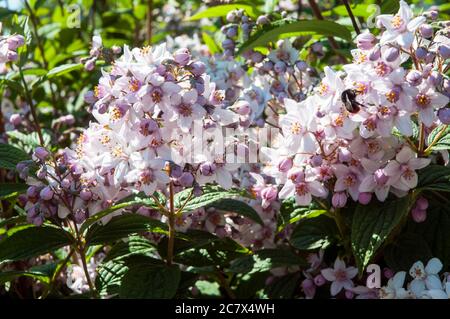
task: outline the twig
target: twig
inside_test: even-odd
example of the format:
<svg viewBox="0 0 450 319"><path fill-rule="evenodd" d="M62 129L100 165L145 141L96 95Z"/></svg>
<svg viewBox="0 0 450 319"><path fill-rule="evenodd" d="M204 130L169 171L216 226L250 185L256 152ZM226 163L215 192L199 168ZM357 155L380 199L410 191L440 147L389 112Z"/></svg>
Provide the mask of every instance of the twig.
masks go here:
<svg viewBox="0 0 450 319"><path fill-rule="evenodd" d="M175 232L175 220L174 199L174 188L173 183L174 182L170 181L169 186L169 207L170 209L168 218L169 230L168 246L167 257L167 263L169 266L172 265L173 261L174 246Z"/></svg>
<svg viewBox="0 0 450 319"><path fill-rule="evenodd" d="M147 0L147 10L146 35L146 39L148 43L148 45L151 45L152 35L152 16L153 4L153 0Z"/></svg>
<svg viewBox="0 0 450 319"><path fill-rule="evenodd" d="M361 33L358 25L354 15L349 4L347 0L342 0L342 1L344 4L352 22L352 24L357 34L359 34Z"/></svg>

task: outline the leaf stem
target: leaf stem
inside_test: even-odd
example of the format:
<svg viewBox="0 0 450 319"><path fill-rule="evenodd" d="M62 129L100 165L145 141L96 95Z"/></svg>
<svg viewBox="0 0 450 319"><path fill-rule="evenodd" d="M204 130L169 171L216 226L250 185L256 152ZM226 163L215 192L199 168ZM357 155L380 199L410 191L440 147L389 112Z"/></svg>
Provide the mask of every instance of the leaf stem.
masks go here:
<svg viewBox="0 0 450 319"><path fill-rule="evenodd" d="M175 220L174 199L174 188L173 183L174 182L170 181L169 186L169 209L168 224L169 228L167 258L167 265L172 265L173 261L174 246L175 232Z"/></svg>

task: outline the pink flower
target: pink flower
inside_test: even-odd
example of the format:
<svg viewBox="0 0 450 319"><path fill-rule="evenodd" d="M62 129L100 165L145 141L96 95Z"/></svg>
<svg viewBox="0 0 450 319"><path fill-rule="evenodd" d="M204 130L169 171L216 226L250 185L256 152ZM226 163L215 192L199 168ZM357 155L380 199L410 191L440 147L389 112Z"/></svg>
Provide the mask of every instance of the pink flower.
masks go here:
<svg viewBox="0 0 450 319"><path fill-rule="evenodd" d="M427 158L416 158L415 154L408 146L404 146L399 153L397 153L395 160L389 162L384 169L386 175L390 177L389 183L394 187L402 191L408 191L413 188L417 186L418 176L415 170L420 169L426 167L430 163L431 159Z"/></svg>
<svg viewBox="0 0 450 319"><path fill-rule="evenodd" d="M337 258L334 264L334 268L322 269L321 273L327 280L332 282L330 290L332 296L336 296L343 288L349 290L353 288L353 283L352 279L356 276L358 272L357 268L353 267L346 267L345 262L338 258Z"/></svg>

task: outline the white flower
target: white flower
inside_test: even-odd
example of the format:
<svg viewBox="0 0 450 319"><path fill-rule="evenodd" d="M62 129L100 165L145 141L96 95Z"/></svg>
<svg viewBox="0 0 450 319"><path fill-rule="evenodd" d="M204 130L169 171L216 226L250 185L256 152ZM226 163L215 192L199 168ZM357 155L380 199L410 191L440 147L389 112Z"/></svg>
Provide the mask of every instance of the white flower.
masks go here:
<svg viewBox="0 0 450 319"><path fill-rule="evenodd" d="M442 289L442 284L439 278L438 274L442 269L443 266L441 262L438 258L432 258L425 267L421 261L415 262L408 273L414 278L410 285L410 290L417 296L415 297L420 297L425 289Z"/></svg>
<svg viewBox="0 0 450 319"><path fill-rule="evenodd" d="M379 290L380 299L408 299L412 297L411 293L403 288L404 282L405 282L406 272L401 271L395 274L393 278L389 279L387 286L383 287Z"/></svg>
<svg viewBox="0 0 450 319"><path fill-rule="evenodd" d="M421 16L413 19L413 13L410 7L405 1L401 0L400 3L400 9L396 15L381 15L377 17L381 23L386 29L381 38L380 42L382 45L386 43L397 42L401 46L408 49L411 45L413 43L415 30L422 24L426 21L425 17Z"/></svg>
<svg viewBox="0 0 450 319"><path fill-rule="evenodd" d="M334 268L330 268L324 269L321 272L325 279L332 282L330 290L332 296L336 296L343 288L348 290L352 288L353 284L352 278L356 276L358 272L357 268L353 267L346 267L345 262L338 258L334 262Z"/></svg>

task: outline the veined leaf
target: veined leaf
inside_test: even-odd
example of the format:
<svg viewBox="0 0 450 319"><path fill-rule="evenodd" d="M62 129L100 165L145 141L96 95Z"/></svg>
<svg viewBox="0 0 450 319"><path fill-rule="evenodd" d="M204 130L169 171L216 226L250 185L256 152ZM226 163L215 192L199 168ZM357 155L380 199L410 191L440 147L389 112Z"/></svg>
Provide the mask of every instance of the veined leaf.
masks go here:
<svg viewBox="0 0 450 319"><path fill-rule="evenodd" d="M266 45L267 43L276 41L280 39L308 34L338 37L351 42L351 33L346 27L334 22L325 20L279 20L259 30L255 33L245 42L239 47L238 54L253 48Z"/></svg>
<svg viewBox="0 0 450 319"><path fill-rule="evenodd" d="M334 220L329 217L324 215L321 215L315 218L300 220L293 232L290 239L291 244L296 248L302 250L308 250L327 247L336 240L338 230Z"/></svg>
<svg viewBox="0 0 450 319"><path fill-rule="evenodd" d="M433 146L431 148L432 151L450 150L450 126L446 125L440 125L434 129L433 130L429 135L427 141L429 146L430 145L434 142Z"/></svg>
<svg viewBox="0 0 450 319"><path fill-rule="evenodd" d="M58 66L50 70L47 74L47 78L50 79L54 77L57 77L73 71L81 69L84 66L80 63L69 63L71 64L66 64Z"/></svg>
<svg viewBox="0 0 450 319"><path fill-rule="evenodd" d="M204 18L212 18L226 16L230 11L234 10L243 9L249 16L254 18L259 15L259 12L253 5L234 3L236 4L227 4L210 7L204 10L197 13L189 18L187 20L192 21L198 20Z"/></svg>
<svg viewBox="0 0 450 319"><path fill-rule="evenodd" d="M0 199L3 199L17 196L22 193L23 193L27 190L28 186L26 184L12 183L0 183Z"/></svg>
<svg viewBox="0 0 450 319"><path fill-rule="evenodd" d="M30 157L23 151L15 147L8 144L0 144L0 168L4 168L8 169L15 170L17 164L22 161L30 159Z"/></svg>

